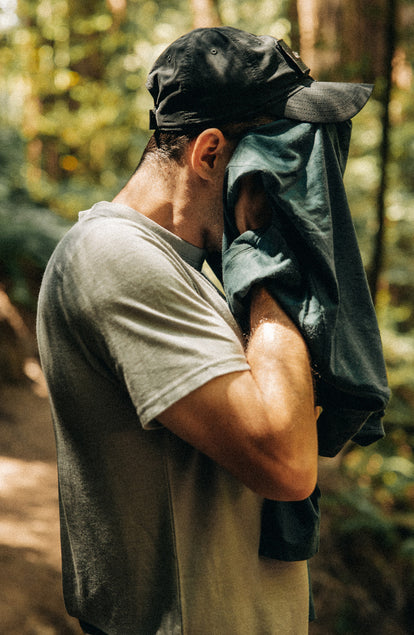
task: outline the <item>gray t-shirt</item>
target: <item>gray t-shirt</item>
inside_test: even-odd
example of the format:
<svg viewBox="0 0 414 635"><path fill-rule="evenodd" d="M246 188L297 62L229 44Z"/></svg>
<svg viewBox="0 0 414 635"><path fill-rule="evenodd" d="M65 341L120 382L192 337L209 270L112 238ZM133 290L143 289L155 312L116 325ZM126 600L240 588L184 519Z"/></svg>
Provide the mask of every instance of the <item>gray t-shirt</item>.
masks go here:
<svg viewBox="0 0 414 635"><path fill-rule="evenodd" d="M58 454L64 596L69 613L112 635L301 635L307 632L308 591L306 563L285 563L258 557L262 499L231 476L228 472L161 426L155 418L179 399L218 375L248 369L238 329L223 298L201 272L204 253L130 208L111 203L101 203L80 215L80 220L60 242L46 270L39 299L38 338L42 364L49 387Z"/></svg>

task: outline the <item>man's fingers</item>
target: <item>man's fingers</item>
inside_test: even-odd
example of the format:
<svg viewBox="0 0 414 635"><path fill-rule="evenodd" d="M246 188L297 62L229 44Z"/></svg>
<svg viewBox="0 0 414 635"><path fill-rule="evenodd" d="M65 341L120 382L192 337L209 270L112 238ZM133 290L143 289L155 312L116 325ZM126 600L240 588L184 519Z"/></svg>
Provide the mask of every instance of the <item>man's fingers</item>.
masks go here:
<svg viewBox="0 0 414 635"><path fill-rule="evenodd" d="M268 225L271 218L271 210L263 185L261 178L258 174L254 173L242 178L238 200L235 207L235 215L236 225L240 233L252 229L256 229Z"/></svg>

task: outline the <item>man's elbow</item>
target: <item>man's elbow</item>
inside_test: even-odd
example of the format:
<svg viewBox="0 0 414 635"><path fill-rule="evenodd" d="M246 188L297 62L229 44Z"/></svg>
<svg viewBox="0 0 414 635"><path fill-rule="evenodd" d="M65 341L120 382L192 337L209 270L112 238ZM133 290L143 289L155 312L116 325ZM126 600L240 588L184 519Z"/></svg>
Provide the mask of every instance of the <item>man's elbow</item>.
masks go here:
<svg viewBox="0 0 414 635"><path fill-rule="evenodd" d="M305 499L311 495L315 488L317 483L317 461L309 465L291 466L284 466L283 471L277 470L275 474L269 479L265 497L271 500L286 501L300 501Z"/></svg>
<svg viewBox="0 0 414 635"><path fill-rule="evenodd" d="M282 501L298 501L303 500L310 496L316 487L318 474L318 446L315 424L315 429L298 443L288 444L281 444L279 438L277 443L266 442L267 452L266 460L262 461L263 477L262 483L265 484L266 490L265 498ZM269 452L269 448L273 445L273 451Z"/></svg>
<svg viewBox="0 0 414 635"><path fill-rule="evenodd" d="M279 499L285 501L299 501L304 500L312 494L317 484L317 471L315 470L310 473L295 475L292 474L289 482L285 484L284 491Z"/></svg>

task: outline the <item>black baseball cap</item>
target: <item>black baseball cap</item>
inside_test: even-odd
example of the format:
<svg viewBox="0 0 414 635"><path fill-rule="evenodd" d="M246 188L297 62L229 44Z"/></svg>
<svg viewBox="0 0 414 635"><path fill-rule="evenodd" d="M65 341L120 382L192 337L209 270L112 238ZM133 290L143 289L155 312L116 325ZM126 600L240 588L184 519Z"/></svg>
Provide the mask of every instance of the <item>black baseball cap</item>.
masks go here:
<svg viewBox="0 0 414 635"><path fill-rule="evenodd" d="M287 118L305 122L325 123L346 121L358 113L370 97L373 87L369 84L315 81L310 75L310 70L297 54L282 40L278 40L270 36L258 36L230 27L198 28L182 36L174 42L159 56L149 74L146 85L154 100L154 108L150 112L150 128L168 131L183 131L193 128L243 121L259 115L268 115L275 119Z"/></svg>

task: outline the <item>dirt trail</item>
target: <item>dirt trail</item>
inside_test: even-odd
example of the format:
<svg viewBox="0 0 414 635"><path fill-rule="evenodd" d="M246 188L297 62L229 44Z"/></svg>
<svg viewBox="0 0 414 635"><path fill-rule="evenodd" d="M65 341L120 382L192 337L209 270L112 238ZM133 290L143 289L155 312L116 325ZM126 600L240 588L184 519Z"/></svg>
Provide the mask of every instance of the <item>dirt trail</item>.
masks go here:
<svg viewBox="0 0 414 635"><path fill-rule="evenodd" d="M47 399L35 366L26 368L26 372L34 381L23 387L0 387L0 635L82 635L78 623L66 614L62 597L55 444ZM376 600L376 588L369 589L361 584L371 568L360 568L352 579L346 556L335 543L329 529L329 518L326 513L323 521L322 551L312 560L312 576L314 583L316 606L320 619L309 628L312 635L324 635L336 633L376 635L402 635L407 631L399 623L400 618L398 606L381 606ZM355 615L356 629L346 630L334 628L348 600L361 614ZM335 465L321 469L320 478L324 491L344 486L334 482L337 478ZM383 586L384 580L377 582Z"/></svg>
<svg viewBox="0 0 414 635"><path fill-rule="evenodd" d="M67 616L62 599L60 560L56 465L54 441L47 398L34 394L34 384L23 387L0 387L0 635L77 635L81 633L77 621Z"/></svg>

